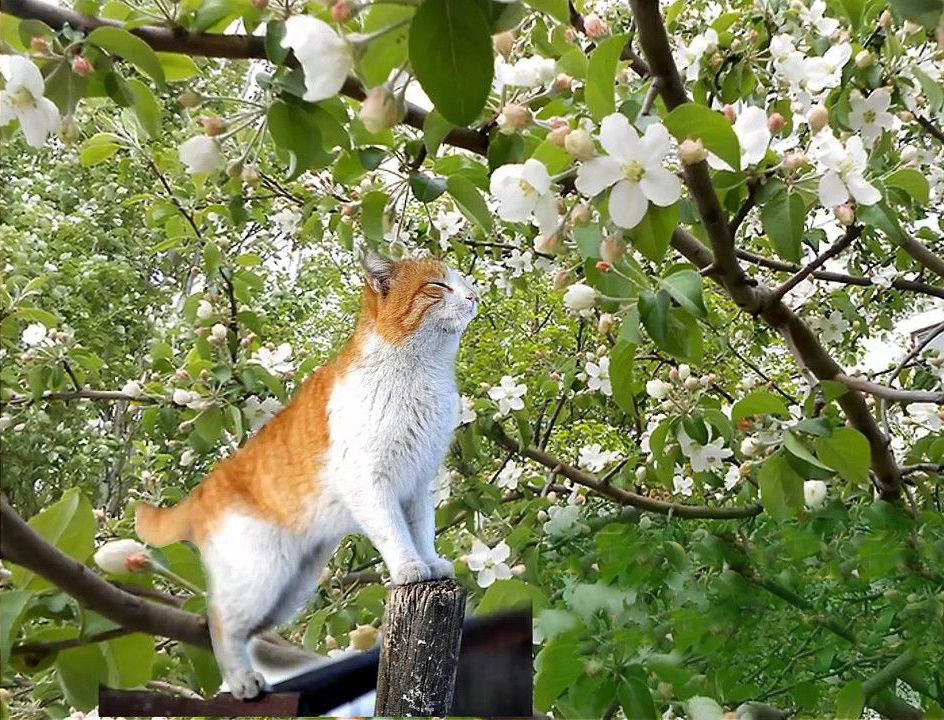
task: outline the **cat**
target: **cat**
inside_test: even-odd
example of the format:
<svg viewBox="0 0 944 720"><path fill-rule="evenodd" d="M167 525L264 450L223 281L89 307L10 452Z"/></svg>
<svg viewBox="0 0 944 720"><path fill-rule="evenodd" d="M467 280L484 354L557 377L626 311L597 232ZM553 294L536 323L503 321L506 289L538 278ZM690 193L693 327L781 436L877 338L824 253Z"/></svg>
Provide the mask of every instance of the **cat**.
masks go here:
<svg viewBox="0 0 944 720"><path fill-rule="evenodd" d="M139 502L134 515L138 537L156 547L187 539L198 546L208 577L208 617L214 653L232 695L245 700L256 696L264 689L264 677L254 670L247 647L249 639L268 627L287 621L315 590L322 569L347 533L363 532L380 552L395 585L453 577L453 564L436 553L432 485L458 421L459 405L454 366L460 337L477 311L478 298L466 281L441 261L432 259L392 261L370 251L361 258L366 281L355 333L335 358L317 370L303 383L292 401L231 457L220 462L191 494L174 507L162 508Z"/></svg>

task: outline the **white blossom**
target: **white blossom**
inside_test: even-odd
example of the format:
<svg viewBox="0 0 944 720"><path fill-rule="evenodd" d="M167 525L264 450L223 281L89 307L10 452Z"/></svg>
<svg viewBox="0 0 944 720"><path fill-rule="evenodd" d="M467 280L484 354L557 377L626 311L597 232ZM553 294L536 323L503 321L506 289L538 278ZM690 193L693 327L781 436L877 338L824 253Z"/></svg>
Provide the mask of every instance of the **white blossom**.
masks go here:
<svg viewBox="0 0 944 720"><path fill-rule="evenodd" d="M345 39L341 37L325 22L309 15L294 15L285 20L285 33L281 44L283 48L291 48L303 70L306 90L302 98L309 102L317 102L337 95L354 66L354 56L352 47Z"/></svg>
<svg viewBox="0 0 944 720"><path fill-rule="evenodd" d="M529 251L522 252L517 249L513 249L505 262L508 267L512 269L512 277L519 277L526 272L530 272L533 268L532 260L533 254Z"/></svg>
<svg viewBox="0 0 944 720"><path fill-rule="evenodd" d="M32 323L25 328L22 334L21 339L24 344L28 346L36 346L43 343L47 337L47 331L46 326L40 323Z"/></svg>
<svg viewBox="0 0 944 720"><path fill-rule="evenodd" d="M705 445L698 445L697 443L692 447L690 459L692 470L696 472L718 469L722 467L724 459L731 456L733 452L730 448L724 447L724 442L723 438L719 437L710 441Z"/></svg>
<svg viewBox="0 0 944 720"><path fill-rule="evenodd" d="M553 59L536 56L524 57L512 64L506 62L498 55L495 62L495 79L500 89L504 85L525 88L532 88L548 84L553 81L556 76L556 64Z"/></svg>
<svg viewBox="0 0 944 720"><path fill-rule="evenodd" d="M540 161L530 158L522 164L506 164L497 168L491 176L490 191L498 202L498 215L504 220L511 222L525 222L534 218L542 234L549 234L557 229L558 219L556 202L551 193L550 178L546 168Z"/></svg>
<svg viewBox="0 0 944 720"><path fill-rule="evenodd" d="M213 306L208 300L200 300L196 312L196 317L201 320L206 320L213 316Z"/></svg>
<svg viewBox="0 0 944 720"><path fill-rule="evenodd" d="M102 545L93 555L96 565L108 574L124 574L141 568L135 566L136 556L141 555L149 557L147 547L133 539L120 539Z"/></svg>
<svg viewBox="0 0 944 720"><path fill-rule="evenodd" d="M0 93L0 126L5 126L17 119L28 144L35 148L43 147L49 135L60 129L61 121L59 110L53 102L44 96L44 79L38 67L27 58L17 55L1 55L0 66L5 83Z"/></svg>
<svg viewBox="0 0 944 720"><path fill-rule="evenodd" d="M505 562L510 554L510 547L502 540L491 549L478 538L473 541L472 549L467 559L467 564L470 570L477 573L477 584L483 588L489 587L498 579L508 579L512 577L511 570Z"/></svg>
<svg viewBox="0 0 944 720"><path fill-rule="evenodd" d="M811 509L816 509L822 506L825 502L827 494L827 485L823 481L815 480L809 480L804 482L803 489L805 505Z"/></svg>
<svg viewBox="0 0 944 720"><path fill-rule="evenodd" d="M709 28L704 33L694 36L688 44L680 40L677 41L677 49L674 56L676 64L680 73L684 73L686 81L693 81L698 78L701 59L707 53L712 53L717 49L719 38L716 30Z"/></svg>
<svg viewBox="0 0 944 720"><path fill-rule="evenodd" d="M543 525L544 532L553 536L558 536L567 534L570 529L574 527L579 517L580 511L580 507L574 504L564 505L566 506L555 505L548 508L547 513L549 518Z"/></svg>
<svg viewBox="0 0 944 720"><path fill-rule="evenodd" d="M649 125L641 139L625 116L617 112L605 117L601 124L600 141L606 153L580 164L575 184L580 193L593 197L612 186L608 205L611 218L616 225L627 229L636 227L645 215L650 202L660 206L673 205L681 196L681 183L677 176L661 165L670 148L669 135L664 125L657 123Z"/></svg>
<svg viewBox="0 0 944 720"><path fill-rule="evenodd" d="M506 375L502 377L499 385L491 387L488 392L489 397L494 401L498 403L499 409L499 416L505 416L512 410L516 411L524 409L524 404L523 397L527 391L527 387L524 383L519 385L514 377Z"/></svg>
<svg viewBox="0 0 944 720"><path fill-rule="evenodd" d="M603 356L597 363L591 362L587 362L585 366L587 377L587 385L590 390L598 390L607 396L612 396L612 387L609 372L609 366L610 360L608 356Z"/></svg>
<svg viewBox="0 0 944 720"><path fill-rule="evenodd" d="M514 460L509 460L501 470L497 477L497 482L498 486L507 489L512 490L516 489L523 472L523 467L519 466Z"/></svg>
<svg viewBox="0 0 944 720"><path fill-rule="evenodd" d="M808 57L804 60L803 67L806 77L806 88L815 95L825 90L838 87L841 82L843 68L851 58L852 50L851 46L847 41L829 47L823 56Z"/></svg>
<svg viewBox="0 0 944 720"><path fill-rule="evenodd" d="M813 25L819 35L824 36L831 36L839 27L839 20L825 16L826 4L824 0L815 0L811 4L809 8L801 4L800 15L804 22Z"/></svg>
<svg viewBox="0 0 944 720"><path fill-rule="evenodd" d="M767 116L763 108L751 106L738 113L733 128L739 142L740 152L740 167L735 169L742 170L750 166L758 164L765 156L771 139ZM708 153L708 164L715 169L732 169L730 165L713 154Z"/></svg>
<svg viewBox="0 0 944 720"><path fill-rule="evenodd" d="M653 379L646 382L646 391L648 395L654 399L659 400L665 399L672 390L672 385L661 380L657 379Z"/></svg>
<svg viewBox="0 0 944 720"><path fill-rule="evenodd" d="M941 418L942 408L935 403L927 402L909 403L906 408L908 414L914 422L924 426L932 430L937 430L941 428L944 423Z"/></svg>
<svg viewBox="0 0 944 720"><path fill-rule="evenodd" d="M815 318L811 319L810 323L813 328L819 332L823 340L827 342L841 342L845 333L851 326L839 310L834 310L826 318Z"/></svg>
<svg viewBox="0 0 944 720"><path fill-rule="evenodd" d="M898 275L898 272L894 265L888 265L875 272L870 275L870 279L875 286L887 289L891 287Z"/></svg>
<svg viewBox="0 0 944 720"><path fill-rule="evenodd" d="M886 88L882 87L871 92L867 99L858 92L853 92L850 98L851 109L848 116L849 126L860 133L865 143L870 146L880 137L885 130L889 130L893 127L894 121L892 114L888 112L891 101L891 92Z"/></svg>
<svg viewBox="0 0 944 720"><path fill-rule="evenodd" d="M294 371L294 367L292 363L288 361L292 353L292 347L287 343L282 343L274 350L264 346L259 348L251 357L249 362L260 365L272 374L281 375L289 374Z"/></svg>
<svg viewBox="0 0 944 720"><path fill-rule="evenodd" d="M618 458L619 454L613 451L603 451L599 443L594 443L581 448L579 452L579 457L578 464L589 471L595 473L600 471L609 464Z"/></svg>
<svg viewBox="0 0 944 720"><path fill-rule="evenodd" d="M251 395L246 400L243 410L243 415L250 424L251 431L254 432L260 428L273 418L278 411L282 409L282 404L276 399L272 397L268 397L261 401L256 395Z"/></svg>
<svg viewBox="0 0 944 720"><path fill-rule="evenodd" d="M121 392L129 397L136 398L140 396L142 389L139 383L134 380L129 380L121 387Z"/></svg>
<svg viewBox="0 0 944 720"><path fill-rule="evenodd" d="M297 231L301 221L301 213L288 208L284 208L275 214L272 219L282 232L287 235L292 235Z"/></svg>
<svg viewBox="0 0 944 720"><path fill-rule="evenodd" d="M459 416L458 425L465 425L474 422L476 418L476 414L473 402L473 400L467 396L463 395L460 397Z"/></svg>
<svg viewBox="0 0 944 720"><path fill-rule="evenodd" d="M824 171L819 184L819 201L826 207L831 208L845 203L851 196L859 205L873 205L881 199L881 193L863 177L868 162L861 138L854 136L850 137L844 145L832 135L820 135L816 148L819 163Z"/></svg>
<svg viewBox="0 0 944 720"><path fill-rule="evenodd" d="M678 474L673 477L673 494L680 494L686 497L690 497L693 493L694 485L694 479L691 477Z"/></svg>
<svg viewBox="0 0 944 720"><path fill-rule="evenodd" d="M213 172L221 165L222 157L218 140L204 135L199 135L186 140L178 146L178 155L181 162L186 165L188 174L200 174Z"/></svg>
<svg viewBox="0 0 944 720"><path fill-rule="evenodd" d="M453 237L461 232L465 224L465 217L458 211L444 212L441 208L433 222L440 234L439 242L441 250L446 251L449 247L449 238Z"/></svg>
<svg viewBox="0 0 944 720"><path fill-rule="evenodd" d="M567 308L575 312L585 311L591 309L596 304L597 292L593 288L583 283L575 283L568 286L564 296L564 302Z"/></svg>
<svg viewBox="0 0 944 720"><path fill-rule="evenodd" d="M433 502L435 507L439 507L450 499L452 482L460 477L456 471L443 466L437 475L433 484Z"/></svg>
<svg viewBox="0 0 944 720"><path fill-rule="evenodd" d="M729 491L735 489L739 483L741 478L740 471L740 467L735 465L730 465L724 477L724 488Z"/></svg>

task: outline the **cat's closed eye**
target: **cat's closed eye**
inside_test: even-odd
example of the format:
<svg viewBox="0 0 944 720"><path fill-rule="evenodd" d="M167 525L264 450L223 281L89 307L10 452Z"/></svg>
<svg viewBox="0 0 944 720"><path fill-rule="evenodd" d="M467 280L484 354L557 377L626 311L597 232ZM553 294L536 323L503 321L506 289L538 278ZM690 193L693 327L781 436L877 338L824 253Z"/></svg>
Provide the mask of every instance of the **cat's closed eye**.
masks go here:
<svg viewBox="0 0 944 720"><path fill-rule="evenodd" d="M451 292L452 288L448 285L444 283L435 281L431 281L426 284L429 285L433 285L442 288Z"/></svg>

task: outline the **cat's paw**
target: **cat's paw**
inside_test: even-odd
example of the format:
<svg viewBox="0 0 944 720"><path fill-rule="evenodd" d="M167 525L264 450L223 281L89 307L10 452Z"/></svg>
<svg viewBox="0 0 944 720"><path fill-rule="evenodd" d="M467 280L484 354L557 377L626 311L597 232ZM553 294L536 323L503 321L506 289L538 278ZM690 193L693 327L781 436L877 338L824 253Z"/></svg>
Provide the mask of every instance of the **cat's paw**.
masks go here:
<svg viewBox="0 0 944 720"><path fill-rule="evenodd" d="M430 579L431 574L430 567L421 561L408 561L399 566L392 574L392 579L395 585L402 585L426 581Z"/></svg>
<svg viewBox="0 0 944 720"><path fill-rule="evenodd" d="M444 558L438 557L428 563L430 570L430 579L434 580L441 579L450 579L455 577L454 563Z"/></svg>
<svg viewBox="0 0 944 720"><path fill-rule="evenodd" d="M232 695L236 698L242 700L247 700L252 699L260 695L265 686L265 681L263 677L260 673L252 671L249 671L227 678L227 684Z"/></svg>

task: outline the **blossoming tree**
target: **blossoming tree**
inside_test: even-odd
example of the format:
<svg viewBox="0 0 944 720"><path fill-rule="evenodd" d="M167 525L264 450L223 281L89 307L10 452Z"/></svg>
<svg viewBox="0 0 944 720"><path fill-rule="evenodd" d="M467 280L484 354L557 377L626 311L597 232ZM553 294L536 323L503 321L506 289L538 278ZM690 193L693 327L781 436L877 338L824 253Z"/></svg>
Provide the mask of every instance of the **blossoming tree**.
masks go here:
<svg viewBox="0 0 944 720"><path fill-rule="evenodd" d="M278 412L296 386L341 342L357 308L356 254L366 245L390 254L442 256L481 285L484 309L465 340L457 369L463 394L454 447L435 484L439 542L479 614L530 602L534 613L535 711L565 717L773 718L826 715L941 716L944 700L944 522L939 501L944 469L944 242L940 212L944 195L944 19L934 0L703 1L421 0L312 3L230 0L78 0L70 7L41 0L4 0L2 18L3 238L5 282L1 297L3 505L2 693L16 717L62 717L94 708L98 684L212 695L220 687L205 625L205 579L190 547L147 548L135 541L128 508L134 500L174 501ZM366 539L346 539L305 611L283 634L308 651L331 655L370 648L383 610L383 565ZM899 332L917 314L931 319Z"/></svg>

